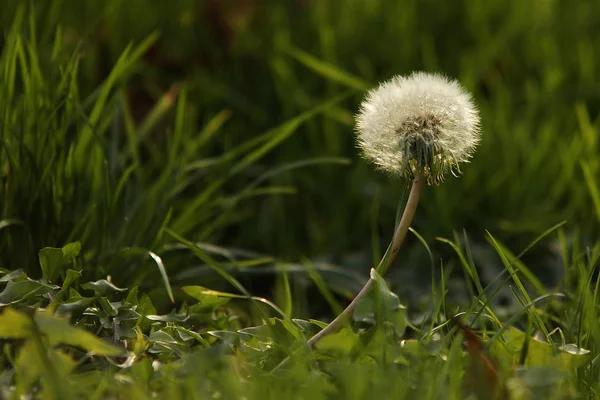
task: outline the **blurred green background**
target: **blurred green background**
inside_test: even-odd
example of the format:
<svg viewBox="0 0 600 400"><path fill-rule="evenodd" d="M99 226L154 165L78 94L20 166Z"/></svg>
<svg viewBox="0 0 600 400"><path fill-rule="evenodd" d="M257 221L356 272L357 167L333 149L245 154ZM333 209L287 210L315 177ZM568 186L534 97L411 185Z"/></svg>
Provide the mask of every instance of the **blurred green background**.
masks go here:
<svg viewBox="0 0 600 400"><path fill-rule="evenodd" d="M148 220L133 227L124 215L116 213L84 235L78 225L94 203L92 194L62 204L72 212L59 215L46 209L48 200L27 201L25 182L12 182L13 188L23 186L9 207L5 205L2 218L23 221L30 231L24 236L12 228L1 234L13 241L0 247L3 268L36 264L36 251L45 246L59 246L79 238L97 264L111 264L98 254L111 247L98 238L119 238L111 248L134 246L157 249L168 240L154 240L170 209L169 227L188 239L230 248L240 248L294 262L301 259L324 260L364 274L391 236L396 210L406 188L405 183L376 172L358 156L354 143L353 116L366 90L391 76L421 70L442 72L460 81L474 95L482 115L483 141L471 164L465 165L460 179L449 177L440 187L426 188L413 226L431 246L435 265L454 262L452 249L434 238L468 234L475 258L480 242L483 255L475 261L484 265L500 262L485 242L486 229L517 253L542 232L565 219L565 236L589 244L600 234L600 142L598 138L600 101L600 2L592 0L439 1L435 0L141 0L115 1L52 0L31 2L34 17L22 10L24 36L36 42L42 67L53 71L75 51L80 57L77 81L84 114L90 111L84 100L96 93L127 46L158 34L132 68L117 83L111 106L126 98L132 120L142 124L158 102L167 101L165 114L148 125L148 145L140 161L149 174L127 189L136 200L149 202L151 194L138 188L162 175L161 149L170 149L177 111L174 105L185 92L185 127L190 136L206 134L202 149L185 155L185 169L199 171L167 204L149 205L139 218ZM276 127L289 131L264 149L264 154L247 162L241 173L230 176L237 163L223 156ZM427 253L413 235L397 263L429 282L431 274ZM544 278L560 260L555 243L546 239L529 258L532 269ZM8 35L23 0L2 0L0 48L8 48ZM226 175L229 179L209 194L228 201L191 206L202 192ZM239 199L236 195L258 178L272 189ZM180 260L166 263L170 275L187 268ZM105 148L126 146L125 141L107 141ZM71 183L79 190L89 183L83 178ZM333 99L335 104L303 114ZM61 48L56 50L55 40L60 33Z"/></svg>

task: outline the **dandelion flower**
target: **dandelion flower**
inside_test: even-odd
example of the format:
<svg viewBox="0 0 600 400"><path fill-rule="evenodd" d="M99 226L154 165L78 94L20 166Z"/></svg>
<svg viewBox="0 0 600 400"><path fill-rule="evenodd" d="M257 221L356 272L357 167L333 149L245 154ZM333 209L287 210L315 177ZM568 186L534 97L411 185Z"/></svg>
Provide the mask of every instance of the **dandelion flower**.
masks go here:
<svg viewBox="0 0 600 400"><path fill-rule="evenodd" d="M428 184L435 185L441 183L446 172L459 173L459 162L467 162L471 157L480 139L479 114L470 94L455 81L438 74L416 72L407 77L397 76L382 84L368 93L356 118L357 124L357 142L364 156L372 162L377 168L413 180L417 175L425 177Z"/></svg>
<svg viewBox="0 0 600 400"><path fill-rule="evenodd" d="M412 223L425 181L432 186L441 183L446 172L460 172L458 164L470 159L480 139L479 115L470 95L456 82L441 75L418 72L406 77L396 76L368 93L357 116L357 140L364 156L369 159L380 169L412 180L410 192L392 239L378 266L371 270L371 277L349 305L327 326L307 341L312 348L324 337L339 330L350 317L359 303L376 284L378 277L383 275L393 263ZM280 368L289 361L289 356L274 369Z"/></svg>

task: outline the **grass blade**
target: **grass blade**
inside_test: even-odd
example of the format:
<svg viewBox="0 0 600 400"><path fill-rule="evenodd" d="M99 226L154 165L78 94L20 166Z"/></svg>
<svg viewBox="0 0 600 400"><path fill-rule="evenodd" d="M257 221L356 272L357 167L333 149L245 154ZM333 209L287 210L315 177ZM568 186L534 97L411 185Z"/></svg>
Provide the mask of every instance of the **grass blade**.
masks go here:
<svg viewBox="0 0 600 400"><path fill-rule="evenodd" d="M289 47L284 50L295 59L313 71L327 79L341 83L353 89L364 90L368 89L371 85L367 82L350 74L331 64L321 60L303 51L293 47Z"/></svg>

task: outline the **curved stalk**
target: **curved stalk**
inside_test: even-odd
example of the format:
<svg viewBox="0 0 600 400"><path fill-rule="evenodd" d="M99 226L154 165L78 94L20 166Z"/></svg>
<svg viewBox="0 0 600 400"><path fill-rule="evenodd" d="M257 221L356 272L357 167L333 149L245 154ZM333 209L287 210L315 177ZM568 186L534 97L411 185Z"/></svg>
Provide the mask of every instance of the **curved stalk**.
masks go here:
<svg viewBox="0 0 600 400"><path fill-rule="evenodd" d="M405 238L414 217L424 184L425 177L416 176L412 183L410 193L400 221L396 229L392 240L379 264L376 269L379 274L383 276L387 271L396 258L399 249ZM308 346L312 348L320 340L324 337L339 330L350 317L360 300L364 298L375 283L374 279L370 278L365 285L348 306L335 319L319 332L307 341ZM273 372L279 369L289 362L290 357L286 357L280 364L276 366Z"/></svg>

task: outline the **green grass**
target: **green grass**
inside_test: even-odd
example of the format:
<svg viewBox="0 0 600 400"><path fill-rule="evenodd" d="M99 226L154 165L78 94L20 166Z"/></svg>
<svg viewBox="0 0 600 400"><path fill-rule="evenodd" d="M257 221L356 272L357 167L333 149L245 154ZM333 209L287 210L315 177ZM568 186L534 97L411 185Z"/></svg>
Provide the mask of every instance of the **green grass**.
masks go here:
<svg viewBox="0 0 600 400"><path fill-rule="evenodd" d="M598 309L600 292L600 139L598 67L600 56L595 37L600 5L593 1L422 1L354 0L263 2L161 1L78 1L26 2L9 0L2 4L0 47L0 383L1 398L258 398L403 398L436 399L491 398L495 380L512 399L595 398L600 388ZM472 163L464 166L462 176L425 190L412 231L394 267L357 311L351 325L308 352L304 345L361 287L391 237L395 214L406 197L406 183L380 175L358 157L353 140L353 115L365 90L394 74L417 70L440 71L457 78L473 93L482 115L483 141ZM290 354L293 362L273 374L271 370ZM495 365L496 374L484 376L488 360Z"/></svg>

